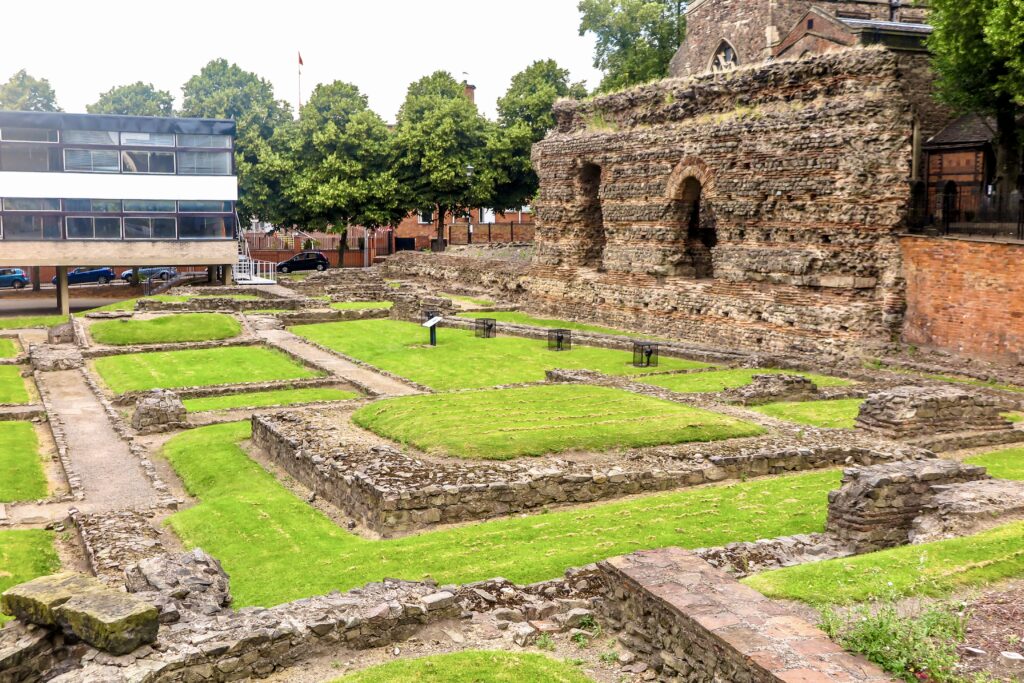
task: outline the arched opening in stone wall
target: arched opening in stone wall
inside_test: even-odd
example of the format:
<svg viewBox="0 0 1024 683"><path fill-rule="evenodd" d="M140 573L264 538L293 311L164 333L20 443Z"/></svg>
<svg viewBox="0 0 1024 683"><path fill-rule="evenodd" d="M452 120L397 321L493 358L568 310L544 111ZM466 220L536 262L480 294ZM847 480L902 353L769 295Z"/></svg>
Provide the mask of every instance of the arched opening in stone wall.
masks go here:
<svg viewBox="0 0 1024 683"><path fill-rule="evenodd" d="M727 40L723 39L720 43L712 58L709 68L710 71L715 72L730 71L736 68L739 64L737 53L735 49Z"/></svg>
<svg viewBox="0 0 1024 683"><path fill-rule="evenodd" d="M713 215L704 199L704 188L700 180L693 176L687 176L680 184L672 196L670 208L670 220L674 223L675 242L680 248L677 256L671 264L672 274L685 277L700 278L713 278L712 250L717 244L717 232Z"/></svg>
<svg viewBox="0 0 1024 683"><path fill-rule="evenodd" d="M583 246L582 264L599 268L602 262L606 241L603 212L600 195L602 179L602 167L589 161L580 167L578 178L578 194L580 205L581 232L580 236Z"/></svg>

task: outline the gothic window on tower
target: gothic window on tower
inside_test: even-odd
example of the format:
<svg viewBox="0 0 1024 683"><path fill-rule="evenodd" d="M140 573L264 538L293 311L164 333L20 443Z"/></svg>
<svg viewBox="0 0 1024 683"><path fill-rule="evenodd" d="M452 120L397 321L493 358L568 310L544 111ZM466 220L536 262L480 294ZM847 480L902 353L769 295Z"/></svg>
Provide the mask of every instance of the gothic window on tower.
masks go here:
<svg viewBox="0 0 1024 683"><path fill-rule="evenodd" d="M723 40L719 46L712 60L711 66L711 70L716 72L727 71L731 70L737 67L738 61L735 49L726 41Z"/></svg>

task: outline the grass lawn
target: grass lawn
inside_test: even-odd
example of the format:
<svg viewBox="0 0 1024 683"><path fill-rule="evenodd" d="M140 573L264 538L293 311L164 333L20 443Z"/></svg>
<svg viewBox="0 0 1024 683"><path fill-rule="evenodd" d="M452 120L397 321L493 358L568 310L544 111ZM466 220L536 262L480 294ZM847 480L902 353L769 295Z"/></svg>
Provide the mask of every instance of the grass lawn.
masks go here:
<svg viewBox="0 0 1024 683"><path fill-rule="evenodd" d="M1019 522L971 536L917 545L910 545L864 555L796 566L768 572L747 578L744 582L772 598L794 599L813 604L861 602L873 597L893 598L913 595L944 596L963 588L987 585L1005 578L1024 576L1024 523Z"/></svg>
<svg viewBox="0 0 1024 683"><path fill-rule="evenodd" d="M1024 422L1024 413L1016 412L1012 412L1010 413L1006 413L1002 415L1004 418L1013 423Z"/></svg>
<svg viewBox="0 0 1024 683"><path fill-rule="evenodd" d="M46 497L48 490L47 480L40 459L38 439L33 424L29 422L11 421L0 423L0 502L9 502L35 500Z"/></svg>
<svg viewBox="0 0 1024 683"><path fill-rule="evenodd" d="M984 454L966 459L966 463L986 467L989 474L996 478L1016 480L1024 480L1024 448L1018 447Z"/></svg>
<svg viewBox="0 0 1024 683"><path fill-rule="evenodd" d="M559 328L612 335L627 336L645 339L657 339L657 337L603 326L586 324L570 321L555 319L538 318L522 312L510 311L506 312L472 312L460 313L460 317L479 318L492 318L500 322L547 328Z"/></svg>
<svg viewBox="0 0 1024 683"><path fill-rule="evenodd" d="M441 293L440 296L447 298L451 300L481 307L493 306L495 304L492 300L481 298L476 298L468 296L451 294L449 293Z"/></svg>
<svg viewBox="0 0 1024 683"><path fill-rule="evenodd" d="M572 665L539 654L497 651L464 651L457 653L394 661L344 676L332 683L585 683L591 680Z"/></svg>
<svg viewBox="0 0 1024 683"><path fill-rule="evenodd" d="M1013 392L1024 393L1024 387L973 378L964 376L941 374L933 374L887 365L879 361L869 361L864 363L865 367L872 369L880 369L899 374L910 375L940 381L982 387L991 388Z"/></svg>
<svg viewBox="0 0 1024 683"><path fill-rule="evenodd" d="M272 605L336 590L346 590L390 576L417 581L429 576L443 583L463 583L503 576L517 583L529 583L562 576L564 569L639 550L670 546L701 547L823 530L829 490L837 487L841 473L829 470L669 492L572 509L487 521L392 540L372 541L350 534L282 486L276 479L248 457L237 444L250 437L250 422L241 422L195 429L169 440L163 452L199 504L172 516L169 522L188 548L201 547L220 560L231 577L235 606Z"/></svg>
<svg viewBox="0 0 1024 683"><path fill-rule="evenodd" d="M0 531L0 593L12 586L20 584L41 576L56 573L60 568L60 562L53 545L53 532L31 529L29 530L8 530ZM0 613L0 626L12 618Z"/></svg>
<svg viewBox="0 0 1024 683"><path fill-rule="evenodd" d="M0 366L0 404L11 404L22 405L30 403L30 397L26 385L25 380L21 375L22 368L16 366Z"/></svg>
<svg viewBox="0 0 1024 683"><path fill-rule="evenodd" d="M703 442L763 434L764 430L757 425L712 412L611 388L579 385L554 385L490 391L412 396L377 402L363 407L353 415L354 422L383 436L433 453L452 455L463 458L503 460L523 456L538 456L572 450L604 450L690 442Z"/></svg>
<svg viewBox="0 0 1024 683"><path fill-rule="evenodd" d="M801 424L824 428L835 428L852 429L864 398L843 399L802 402L784 402L751 407L751 409L769 416Z"/></svg>
<svg viewBox="0 0 1024 683"><path fill-rule="evenodd" d="M393 307L393 302L387 301L381 301L379 302L338 302L330 304L330 308L337 310L357 310L380 309L389 309Z"/></svg>
<svg viewBox="0 0 1024 683"><path fill-rule="evenodd" d="M183 404L189 412L197 412L285 405L323 401L338 401L359 398L359 393L331 388L307 388L302 389L255 392L183 400Z"/></svg>
<svg viewBox="0 0 1024 683"><path fill-rule="evenodd" d="M312 378L321 374L305 367L281 352L260 346L247 346L131 354L99 358L94 361L96 370L110 389L118 393L159 388L173 388Z"/></svg>
<svg viewBox="0 0 1024 683"><path fill-rule="evenodd" d="M0 358L13 358L17 356L20 349L13 339L7 338L0 338Z"/></svg>
<svg viewBox="0 0 1024 683"><path fill-rule="evenodd" d="M478 339L472 330L444 328L438 330L438 347L428 347L428 331L415 323L383 319L298 326L290 329L298 335L391 372L438 390L485 387L513 383L543 381L546 370L555 368L592 369L615 375L641 373L648 370L632 367L632 353L577 345L569 352L547 351L546 341L513 337ZM661 370L706 367L703 363L663 357Z"/></svg>
<svg viewBox="0 0 1024 683"><path fill-rule="evenodd" d="M819 386L825 387L834 386L848 386L854 383L848 380L811 373L774 369L759 369L740 368L679 375L668 375L648 377L642 380L646 383L663 387L679 393L697 393L716 392L741 387L751 383L755 374L795 374L809 378Z"/></svg>
<svg viewBox="0 0 1024 683"><path fill-rule="evenodd" d="M0 330L39 328L51 327L67 322L67 318L59 315L52 316L32 316L6 317L0 318Z"/></svg>
<svg viewBox="0 0 1024 683"><path fill-rule="evenodd" d="M185 313L158 317L146 320L135 320L123 319L94 323L90 329L90 334L97 343L114 345L152 344L207 341L228 339L237 336L241 333L241 326L237 319L230 315L215 313Z"/></svg>

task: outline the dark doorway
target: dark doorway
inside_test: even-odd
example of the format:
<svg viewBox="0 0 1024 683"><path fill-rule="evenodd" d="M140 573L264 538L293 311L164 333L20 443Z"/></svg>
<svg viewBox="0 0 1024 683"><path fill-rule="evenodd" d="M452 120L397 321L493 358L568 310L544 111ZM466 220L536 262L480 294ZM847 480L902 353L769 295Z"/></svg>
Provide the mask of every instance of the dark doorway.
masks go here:
<svg viewBox="0 0 1024 683"><path fill-rule="evenodd" d="M713 278L712 250L717 244L717 234L714 218L706 205L702 186L699 180L691 176L683 180L673 197L670 208L671 218L676 227L675 231L677 250L677 256L672 264L672 274L692 278Z"/></svg>
<svg viewBox="0 0 1024 683"><path fill-rule="evenodd" d="M602 179L602 167L593 163L584 163L580 169L578 179L578 193L580 204L582 251L582 266L601 267L606 241L602 206L600 195Z"/></svg>

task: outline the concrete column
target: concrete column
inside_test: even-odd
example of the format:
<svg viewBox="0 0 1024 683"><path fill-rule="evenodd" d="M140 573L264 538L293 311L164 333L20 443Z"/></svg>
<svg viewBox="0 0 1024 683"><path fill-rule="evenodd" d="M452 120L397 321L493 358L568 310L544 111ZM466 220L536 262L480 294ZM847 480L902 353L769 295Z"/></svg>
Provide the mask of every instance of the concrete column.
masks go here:
<svg viewBox="0 0 1024 683"><path fill-rule="evenodd" d="M233 264L226 264L222 266L223 270L223 284L226 286L231 286L234 284L233 271Z"/></svg>
<svg viewBox="0 0 1024 683"><path fill-rule="evenodd" d="M67 266L57 266L57 285L58 307L62 316L70 316L70 299L68 282Z"/></svg>
<svg viewBox="0 0 1024 683"><path fill-rule="evenodd" d="M132 275L131 284L135 286L141 285L140 274L140 269L137 265L132 268Z"/></svg>
<svg viewBox="0 0 1024 683"><path fill-rule="evenodd" d="M207 271L207 283L211 284L215 281L215 276L216 266L208 266Z"/></svg>
<svg viewBox="0 0 1024 683"><path fill-rule="evenodd" d="M33 266L30 271L30 275L32 282L32 291L41 291L40 272L40 266Z"/></svg>

